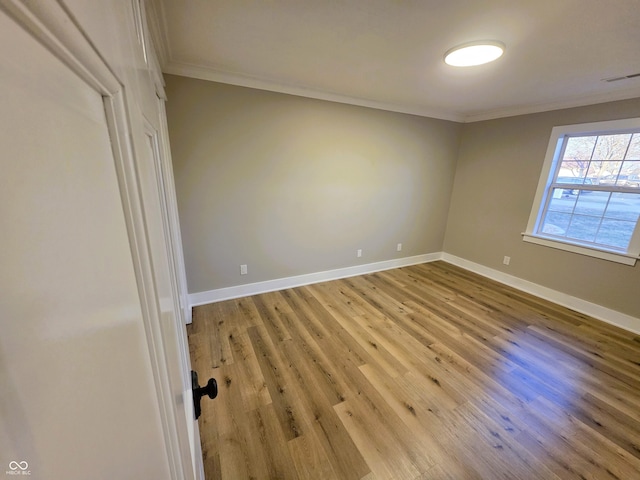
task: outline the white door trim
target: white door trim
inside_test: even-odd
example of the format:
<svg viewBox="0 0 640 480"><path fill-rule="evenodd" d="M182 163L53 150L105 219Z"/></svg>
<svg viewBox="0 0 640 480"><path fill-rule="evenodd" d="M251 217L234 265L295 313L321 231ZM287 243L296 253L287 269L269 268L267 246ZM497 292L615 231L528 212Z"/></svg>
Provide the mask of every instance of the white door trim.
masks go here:
<svg viewBox="0 0 640 480"><path fill-rule="evenodd" d="M183 458L179 447L180 441L189 443L189 438L181 438L176 423L174 405L177 401L172 395L160 327L160 310L155 289L148 236L131 141L131 127L128 115L123 84L96 50L64 6L57 1L47 0L0 0L0 8L37 39L56 57L103 97L123 207L132 255L132 261L136 276L159 412L172 478L179 480L191 480L194 476L191 460Z"/></svg>
<svg viewBox="0 0 640 480"><path fill-rule="evenodd" d="M32 0L25 2L18 0L0 0L0 8L37 39L60 60L65 64L91 87L104 96L111 96L121 90L122 86L117 78L92 45L75 21L57 1L45 0Z"/></svg>
<svg viewBox="0 0 640 480"><path fill-rule="evenodd" d="M180 305L182 312L184 322L188 324L192 323L192 310L189 303L185 264L184 260L176 194L175 191L175 183L171 161L171 156L165 106L165 99L162 92L157 92L158 98L158 106L160 114L160 129L158 133L158 138L162 152L162 166L165 184L167 188L165 192L167 196L167 214L169 218L172 239L173 255L178 286Z"/></svg>

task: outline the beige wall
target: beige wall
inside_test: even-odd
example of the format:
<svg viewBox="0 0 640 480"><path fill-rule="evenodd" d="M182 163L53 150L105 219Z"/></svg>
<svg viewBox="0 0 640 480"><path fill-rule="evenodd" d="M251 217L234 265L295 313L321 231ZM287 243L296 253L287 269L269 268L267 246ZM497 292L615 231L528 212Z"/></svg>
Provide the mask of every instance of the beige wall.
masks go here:
<svg viewBox="0 0 640 480"><path fill-rule="evenodd" d="M551 131L553 126L599 121L640 116L640 99L625 101L467 124L463 127L444 250L448 253L538 284L633 316L640 317L640 266L631 267L524 242L520 234L525 231ZM502 262L504 255L511 256L511 265L505 266Z"/></svg>
<svg viewBox="0 0 640 480"><path fill-rule="evenodd" d="M190 293L414 255L442 251L620 312L640 318L640 269L527 243L521 237L528 220L552 126L640 116L640 99L541 113L461 125L448 122L261 91L167 75L168 117ZM248 264L249 276L239 276L239 264ZM510 267L502 264L504 255L512 257ZM394 247L401 241L405 249L398 254ZM359 260L354 254L359 247L365 252Z"/></svg>
<svg viewBox="0 0 640 480"><path fill-rule="evenodd" d="M191 293L433 252L442 251L461 125L449 122L167 75L167 111L189 289ZM240 276L239 265L248 264L249 275ZM363 249L363 256L356 259L356 249ZM403 252L396 252L397 243L403 243Z"/></svg>

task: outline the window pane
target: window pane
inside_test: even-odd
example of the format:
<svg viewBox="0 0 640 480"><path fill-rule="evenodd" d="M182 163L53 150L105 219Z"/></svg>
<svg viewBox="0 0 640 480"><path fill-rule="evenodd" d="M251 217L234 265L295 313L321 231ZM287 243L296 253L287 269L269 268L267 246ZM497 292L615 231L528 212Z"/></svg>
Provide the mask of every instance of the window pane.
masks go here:
<svg viewBox="0 0 640 480"><path fill-rule="evenodd" d="M627 175L640 174L640 161L625 161L622 165L620 173L622 175Z"/></svg>
<svg viewBox="0 0 640 480"><path fill-rule="evenodd" d="M596 242L605 245L621 249L626 250L628 246L635 227L635 222L631 222L620 220L604 219L597 235Z"/></svg>
<svg viewBox="0 0 640 480"><path fill-rule="evenodd" d="M623 162L617 161L608 161L604 162L599 162L603 165L600 171L598 183L601 185L615 185L621 167Z"/></svg>
<svg viewBox="0 0 640 480"><path fill-rule="evenodd" d="M619 177L618 176L617 184L622 186L634 188L640 188L640 161L625 161L622 166Z"/></svg>
<svg viewBox="0 0 640 480"><path fill-rule="evenodd" d="M556 212L566 212L571 213L573 210L576 202L577 196L569 193L565 193L563 189L554 189L552 197L549 204L548 210Z"/></svg>
<svg viewBox="0 0 640 480"><path fill-rule="evenodd" d="M579 196L575 208L575 213L578 214L600 217L604 214L608 202L610 194L609 192L586 192L582 191Z"/></svg>
<svg viewBox="0 0 640 480"><path fill-rule="evenodd" d="M590 162L588 171L586 177L591 180L590 183L593 184L599 184L599 179L607 174L605 168L605 162L599 161Z"/></svg>
<svg viewBox="0 0 640 480"><path fill-rule="evenodd" d="M563 160L590 160L597 138L597 136L583 136L581 137L571 137L567 140L567 144L564 153Z"/></svg>
<svg viewBox="0 0 640 480"><path fill-rule="evenodd" d="M616 134L614 135L605 135L599 136L593 155L593 160L620 160L624 159L632 134Z"/></svg>
<svg viewBox="0 0 640 480"><path fill-rule="evenodd" d="M565 189L554 189L554 194L550 201L542 224L540 229L540 233L577 240L581 242L598 244L615 249L626 250L634 230L636 223L640 217L640 194L626 193L616 193L597 191L579 191L578 195L564 193Z"/></svg>
<svg viewBox="0 0 640 480"><path fill-rule="evenodd" d="M626 193L613 193L604 215L606 218L626 220L636 222L640 216L640 194Z"/></svg>
<svg viewBox="0 0 640 480"><path fill-rule="evenodd" d="M600 223L600 218L582 215L574 215L571 220L569 227L567 230L566 236L572 238L588 242L594 242Z"/></svg>
<svg viewBox="0 0 640 480"><path fill-rule="evenodd" d="M571 213L563 213L548 211L545 217L541 230L542 233L550 235L561 236L565 235L571 220Z"/></svg>
<svg viewBox="0 0 640 480"><path fill-rule="evenodd" d="M640 134L636 133L633 136L627 152L626 159L629 160L640 160Z"/></svg>
<svg viewBox="0 0 640 480"><path fill-rule="evenodd" d="M581 184L588 170L590 162L588 161L579 161L575 160L573 161L564 161L561 163L561 167L558 174L558 183L576 183Z"/></svg>

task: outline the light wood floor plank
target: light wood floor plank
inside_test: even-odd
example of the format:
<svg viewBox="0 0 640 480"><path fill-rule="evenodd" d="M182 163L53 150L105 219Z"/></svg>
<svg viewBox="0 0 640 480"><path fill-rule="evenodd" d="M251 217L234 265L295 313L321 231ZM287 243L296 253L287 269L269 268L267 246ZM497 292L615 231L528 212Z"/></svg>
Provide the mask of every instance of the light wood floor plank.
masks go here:
<svg viewBox="0 0 640 480"><path fill-rule="evenodd" d="M202 382L210 376L217 377L220 393L216 400L203 399L200 431L207 480L229 479L416 480L518 479L527 480L603 479L622 480L640 478L640 336L443 262L435 262L195 307L188 333L193 368L198 371Z"/></svg>

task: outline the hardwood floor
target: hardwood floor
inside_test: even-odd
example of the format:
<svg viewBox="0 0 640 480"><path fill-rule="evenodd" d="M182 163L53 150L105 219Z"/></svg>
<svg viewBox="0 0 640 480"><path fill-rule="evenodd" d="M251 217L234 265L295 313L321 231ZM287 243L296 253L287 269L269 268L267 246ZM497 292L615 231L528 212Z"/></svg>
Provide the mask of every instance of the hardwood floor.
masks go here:
<svg viewBox="0 0 640 480"><path fill-rule="evenodd" d="M215 376L221 392L216 400L203 399L200 428L207 479L492 479L640 479L640 336L636 335L492 281L441 261L196 307L193 323L188 329L193 367L203 379Z"/></svg>

